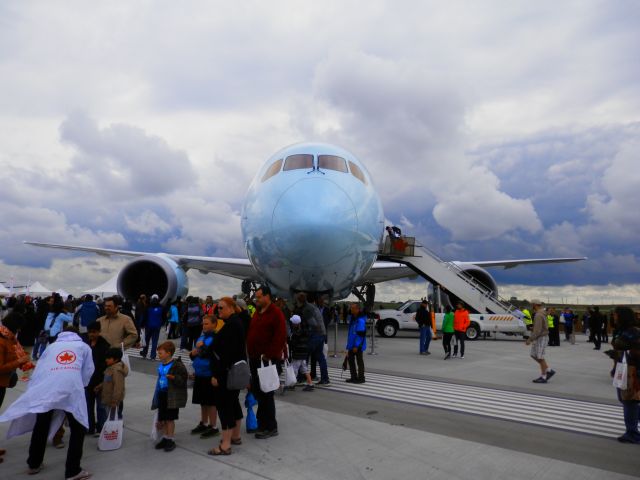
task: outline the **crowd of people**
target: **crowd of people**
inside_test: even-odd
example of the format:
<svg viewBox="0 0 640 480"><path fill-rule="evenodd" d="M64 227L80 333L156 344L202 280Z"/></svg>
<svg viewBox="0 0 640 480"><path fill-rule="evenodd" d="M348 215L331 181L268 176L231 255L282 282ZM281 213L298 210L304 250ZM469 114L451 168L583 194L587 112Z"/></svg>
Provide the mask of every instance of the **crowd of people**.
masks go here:
<svg viewBox="0 0 640 480"><path fill-rule="evenodd" d="M339 317L336 309L325 306L324 299L313 294L297 293L291 309L283 299L274 299L268 286L260 286L251 299L224 297L216 301L208 296L202 303L197 296L162 305L157 295L141 295L134 306L117 296L98 301L88 295L77 301L53 295L45 299L16 298L0 327L0 407L7 389L16 385L18 370L27 371L35 367L26 391L0 417L0 421L12 421L8 437L32 432L27 462L31 475L41 471L47 438L52 435L55 447L63 447L64 424L70 429L65 478L77 480L92 476L80 466L85 434L99 436L107 418L122 418L129 367L122 353L129 348L138 346L141 358L158 359L157 378L150 405L157 413L156 427L159 434L155 449L170 452L176 448L175 426L180 410L187 406L189 380L193 381L192 404L200 406L200 421L190 432L205 439L219 436L220 441L206 453L215 456L232 454L232 448L242 445L241 426L244 415L240 402L240 390L248 389L245 406L257 402L256 425L245 429L257 439L267 439L279 435L274 392L262 387L258 370L272 363L280 374L284 365L290 365L306 393L313 391L316 385L330 385L326 355L327 327ZM618 389L618 398L622 402L627 431L618 439L622 442L640 443L638 428L638 407L640 400L640 327L633 311L619 306L613 313L612 350L608 353L617 365L624 357L628 366L628 387ZM546 346L559 344L559 324L563 324L567 341L574 341L575 315L568 309L557 315L553 309L545 310L539 300L532 300L532 324L525 343L531 346L530 356L539 364L540 374L534 383L547 383L555 373L544 359ZM344 368L349 370L348 383L365 384L364 352L367 346L367 316L358 302L349 305L346 351ZM447 306L442 326L444 358L465 357L465 332L469 324L469 313L461 302L454 309ZM420 328L420 354L428 354L433 334L429 304L425 298L415 316ZM596 307L587 312L593 341L597 350L606 340L603 316ZM244 385L239 386L232 381L242 363L249 374ZM176 353L178 349L189 353L192 374ZM167 340L160 342L162 328L167 332ZM30 355L22 346L34 345ZM0 449L0 464L5 452Z"/></svg>
<svg viewBox="0 0 640 480"><path fill-rule="evenodd" d="M9 437L31 431L32 435L27 462L30 475L41 471L49 431L53 436L54 446L64 448L64 424L70 429L65 478L76 480L92 475L81 467L82 449L85 435L99 436L107 419L123 418L126 379L130 371L123 353L131 347L139 347L141 358L158 359L157 379L150 407L157 412L157 430L160 434L154 448L168 452L175 450L175 422L188 401L187 384L193 379L192 403L200 406L200 422L190 432L205 438L220 436L220 442L207 452L211 455L231 455L233 446L242 445L241 424L244 416L239 397L241 388L229 386L233 367L244 361L251 376L246 385L248 395L257 405L255 428L246 428L257 440L278 436L274 391L263 391L257 371L271 362L280 374L285 359L294 367L305 392L313 391L315 385L330 385L326 356L327 326L337 320L336 309L325 306L323 298L301 293L296 296L291 309L282 299L274 299L268 286L260 286L252 299L224 297L215 302L208 296L202 303L197 296L162 306L157 295L141 295L135 306L116 296L98 300L87 294L79 300L65 299L55 294L44 299L16 298L9 305L0 330L0 407L7 388L15 385L16 370L36 362L27 390L0 416L0 421L11 421ZM346 358L351 373L350 382L364 383L363 352L366 348L366 318L359 304L351 304ZM188 352L191 362L192 374L176 353L178 349ZM46 401L37 402L46 390L51 392ZM167 340L160 343L161 330L166 328ZM26 353L22 346L33 345L31 354Z"/></svg>

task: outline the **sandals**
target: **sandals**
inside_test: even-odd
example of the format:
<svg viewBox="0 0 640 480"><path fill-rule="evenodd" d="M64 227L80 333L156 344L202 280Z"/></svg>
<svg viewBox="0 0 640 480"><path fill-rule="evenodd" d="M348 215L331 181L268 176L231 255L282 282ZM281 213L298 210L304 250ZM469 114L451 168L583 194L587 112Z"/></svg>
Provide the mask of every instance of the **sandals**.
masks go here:
<svg viewBox="0 0 640 480"><path fill-rule="evenodd" d="M232 445L242 445L242 439L240 438L234 439L232 438L230 442L231 442Z"/></svg>
<svg viewBox="0 0 640 480"><path fill-rule="evenodd" d="M231 448L226 449L226 450L222 448L220 443L217 449L217 452L215 448L208 451L207 454L213 456L219 456L223 455L226 456L231 455L232 451L231 452Z"/></svg>

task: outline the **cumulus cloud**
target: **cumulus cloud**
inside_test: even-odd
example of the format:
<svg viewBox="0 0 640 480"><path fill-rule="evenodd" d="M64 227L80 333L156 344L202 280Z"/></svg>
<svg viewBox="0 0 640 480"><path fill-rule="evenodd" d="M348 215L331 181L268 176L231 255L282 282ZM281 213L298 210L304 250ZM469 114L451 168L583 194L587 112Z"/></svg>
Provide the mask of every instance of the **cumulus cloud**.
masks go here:
<svg viewBox="0 0 640 480"><path fill-rule="evenodd" d="M605 171L602 181L604 193L594 193L587 198L587 208L596 229L600 230L602 236L610 236L623 240L631 240L636 241L640 236L640 215L638 215L638 206L640 206L640 170L638 166L640 142L634 141L622 145L610 165Z"/></svg>
<svg viewBox="0 0 640 480"><path fill-rule="evenodd" d="M72 167L69 173L79 185L90 185L92 190L113 201L132 198L157 197L191 185L196 177L188 157L184 152L174 150L161 138L146 134L142 129L124 124L115 124L105 128L100 128L95 121L83 114L77 113L69 116L60 126L61 140L75 148L79 153L72 158Z"/></svg>
<svg viewBox="0 0 640 480"><path fill-rule="evenodd" d="M515 269L497 274L506 283L531 282L542 284L629 279L632 271L618 275L622 263L638 259L638 221L632 214L638 202L633 155L639 132L640 90L637 84L640 68L633 45L640 43L636 12L625 3L505 4L499 1L460 5L415 2L405 9L381 0L363 9L358 3L283 3L289 13L286 18L270 5L252 2L250 7L197 2L185 6L143 4L64 7L24 2L1 6L3 22L0 32L0 188L0 258L12 264L48 265L53 254L20 246L20 240L33 238L70 243L243 257L238 218L244 192L261 161L284 145L307 139L337 143L355 153L367 166L382 197L386 215L440 254L462 260L552 255L588 255L593 262L542 270ZM59 275L68 265L53 263Z"/></svg>
<svg viewBox="0 0 640 480"><path fill-rule="evenodd" d="M171 230L171 225L163 220L154 212L149 210L146 210L136 217L130 217L129 215L125 215L125 221L128 229L134 232L150 235L155 235L168 232Z"/></svg>

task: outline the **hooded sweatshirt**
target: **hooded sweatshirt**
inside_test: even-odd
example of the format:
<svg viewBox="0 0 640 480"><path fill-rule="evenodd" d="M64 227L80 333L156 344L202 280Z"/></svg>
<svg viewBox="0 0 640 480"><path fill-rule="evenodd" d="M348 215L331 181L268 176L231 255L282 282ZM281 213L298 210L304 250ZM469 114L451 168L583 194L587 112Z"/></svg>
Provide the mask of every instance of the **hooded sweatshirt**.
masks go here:
<svg viewBox="0 0 640 480"><path fill-rule="evenodd" d="M118 404L123 401L125 394L125 377L128 375L129 371L127 367L122 361L119 361L106 368L102 385L102 392L101 397L102 403L106 406L114 404Z"/></svg>

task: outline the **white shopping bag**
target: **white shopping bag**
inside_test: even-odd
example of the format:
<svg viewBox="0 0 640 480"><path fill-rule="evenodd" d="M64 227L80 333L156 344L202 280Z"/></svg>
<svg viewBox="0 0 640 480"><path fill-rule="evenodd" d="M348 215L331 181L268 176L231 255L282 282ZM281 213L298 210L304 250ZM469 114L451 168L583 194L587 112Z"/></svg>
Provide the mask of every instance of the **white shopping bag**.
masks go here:
<svg viewBox="0 0 640 480"><path fill-rule="evenodd" d="M130 373L131 369L131 365L130 362L129 355L125 353L124 343L121 343L121 347L123 354L122 358L121 360L124 365L126 365Z"/></svg>
<svg viewBox="0 0 640 480"><path fill-rule="evenodd" d="M280 388L280 381L278 372L276 366L269 360L268 366L262 366L257 369L259 380L260 388L262 392L266 393L274 391Z"/></svg>
<svg viewBox="0 0 640 480"><path fill-rule="evenodd" d="M121 447L123 439L123 421L117 419L117 408L111 408L108 420L104 424L98 442L98 449L102 451L107 451L119 449Z"/></svg>
<svg viewBox="0 0 640 480"><path fill-rule="evenodd" d="M323 354L326 360L328 357L328 344L326 343L324 343L323 348Z"/></svg>
<svg viewBox="0 0 640 480"><path fill-rule="evenodd" d="M285 369L285 385L286 387L290 387L296 385L297 381L297 376L292 365L287 361L285 361L286 368Z"/></svg>
<svg viewBox="0 0 640 480"><path fill-rule="evenodd" d="M159 441L163 435L163 430L158 428L158 412L156 409L154 416L151 430L150 435L150 439L155 443Z"/></svg>
<svg viewBox="0 0 640 480"><path fill-rule="evenodd" d="M617 362L615 371L613 379L613 386L620 389L625 390L627 389L627 371L626 352L623 352L621 361Z"/></svg>

